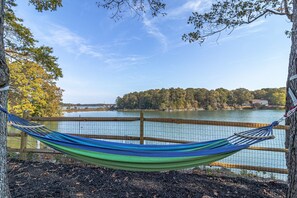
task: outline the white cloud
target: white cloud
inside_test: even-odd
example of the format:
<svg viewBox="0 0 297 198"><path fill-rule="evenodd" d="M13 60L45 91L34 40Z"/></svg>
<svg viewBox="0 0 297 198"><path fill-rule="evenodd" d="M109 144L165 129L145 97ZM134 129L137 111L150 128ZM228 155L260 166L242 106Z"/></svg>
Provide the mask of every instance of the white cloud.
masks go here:
<svg viewBox="0 0 297 198"><path fill-rule="evenodd" d="M241 39L245 37L249 37L253 34L258 33L264 30L263 29L263 28L256 26L254 27L256 28L246 29L246 27L240 27L232 33L230 35L228 34L224 34L222 37L219 33L216 38L216 35L212 36L215 39L211 39L209 43L210 46L216 46L225 42L234 42L234 40L236 40ZM245 30L243 31L238 31L240 30Z"/></svg>
<svg viewBox="0 0 297 198"><path fill-rule="evenodd" d="M121 46L127 45L129 40L116 40L111 44L106 46L98 44L97 45L91 44L84 38L65 27L55 24L49 23L45 29L46 31L38 31L38 39L47 42L51 46L62 48L66 50L69 53L75 54L77 56L82 56L82 55L91 57L99 60L106 64L107 66L115 71L121 71L126 69L133 65L140 64L140 62L146 59L147 57L140 56L132 54L125 55L121 55L114 53L121 43ZM138 39L136 38L130 38L133 39Z"/></svg>
<svg viewBox="0 0 297 198"><path fill-rule="evenodd" d="M162 44L163 50L163 51L167 51L168 47L168 41L166 37L154 23L153 20L149 20L144 14L143 19L143 23L146 29L148 34L152 35L154 37Z"/></svg>
<svg viewBox="0 0 297 198"><path fill-rule="evenodd" d="M118 72L125 70L128 67L136 66L141 65L139 64L150 57L139 56L137 55L131 55L123 57L120 57L115 55L115 56L108 58L105 59L104 62L105 63L109 65L109 67L115 71L119 71Z"/></svg>
<svg viewBox="0 0 297 198"><path fill-rule="evenodd" d="M230 33L233 35L227 36L226 36L218 41L220 42L229 41L231 41L245 37L251 36L253 34L258 33L264 30L262 27L262 25L267 21L264 19L260 19L262 20L259 20L247 25L243 25L239 27L236 28L233 33Z"/></svg>
<svg viewBox="0 0 297 198"><path fill-rule="evenodd" d="M44 32L42 37L45 40L49 43L62 47L68 51L68 52L73 53L77 55L86 55L91 56L95 58L104 58L104 56L102 52L94 46L91 45L82 37L69 30L68 28L55 24L49 24L48 30L50 30L46 33Z"/></svg>
<svg viewBox="0 0 297 198"><path fill-rule="evenodd" d="M201 6L200 6L202 2L201 0L196 0L192 1L189 1L184 4L181 8L184 10L191 11L199 11L199 10Z"/></svg>
<svg viewBox="0 0 297 198"><path fill-rule="evenodd" d="M212 0L189 0L181 6L179 7L168 11L168 18L175 18L183 16L184 17L188 17L191 12L202 12L207 8L211 6Z"/></svg>

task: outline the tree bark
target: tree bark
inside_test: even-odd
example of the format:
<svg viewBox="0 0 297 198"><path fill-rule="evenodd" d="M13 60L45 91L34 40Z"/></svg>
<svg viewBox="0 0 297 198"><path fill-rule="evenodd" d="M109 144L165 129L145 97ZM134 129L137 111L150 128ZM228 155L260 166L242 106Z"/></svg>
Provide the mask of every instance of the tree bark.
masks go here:
<svg viewBox="0 0 297 198"><path fill-rule="evenodd" d="M7 115L1 112L0 113L0 198L6 198L10 197L9 186L8 187L7 166ZM8 67L6 63L4 47L4 10L5 0L0 0L0 55L0 88L2 88L8 85L9 83L9 71ZM5 108L7 108L7 105L8 91L0 91L0 105L4 107Z"/></svg>
<svg viewBox="0 0 297 198"><path fill-rule="evenodd" d="M3 198L10 197L9 187L8 186L7 167L7 126L6 121L7 123L7 118L6 114L2 113L0 113L0 197ZM8 102L7 101L7 91L3 92L0 92L0 102L3 107L7 107L3 105Z"/></svg>
<svg viewBox="0 0 297 198"><path fill-rule="evenodd" d="M285 144L288 149L288 152L286 156L287 160L288 176L288 187L287 198L297 198L297 135L297 117L295 113L292 116L286 119L286 125L290 126L286 133L286 140ZM292 40L291 46L291 50L290 55L288 72L287 87L286 112L293 106L292 100L288 93L289 87L297 97L297 79L290 81L289 78L293 75L297 74L297 0L293 1L292 29L291 42Z"/></svg>

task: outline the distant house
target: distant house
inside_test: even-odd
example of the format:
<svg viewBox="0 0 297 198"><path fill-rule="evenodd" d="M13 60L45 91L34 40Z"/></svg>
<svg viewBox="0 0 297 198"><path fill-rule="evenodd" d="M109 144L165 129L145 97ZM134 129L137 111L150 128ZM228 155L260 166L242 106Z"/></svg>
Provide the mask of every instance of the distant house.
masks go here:
<svg viewBox="0 0 297 198"><path fill-rule="evenodd" d="M251 102L246 102L241 105L244 107L252 107L252 106Z"/></svg>
<svg viewBox="0 0 297 198"><path fill-rule="evenodd" d="M252 105L257 105L266 106L270 105L268 103L268 100L258 99L254 99L250 102L252 102Z"/></svg>

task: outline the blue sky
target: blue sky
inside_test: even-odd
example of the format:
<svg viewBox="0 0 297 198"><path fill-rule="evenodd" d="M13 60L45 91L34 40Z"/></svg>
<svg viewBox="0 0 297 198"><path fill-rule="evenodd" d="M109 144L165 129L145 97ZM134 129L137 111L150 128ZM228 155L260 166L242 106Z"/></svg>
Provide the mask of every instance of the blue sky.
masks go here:
<svg viewBox="0 0 297 198"><path fill-rule="evenodd" d="M55 56L59 57L58 62L63 71L64 77L58 81L58 85L64 90L63 102L80 103L113 103L117 97L129 92L152 89L177 87L186 88L191 87L212 89L221 88L234 89L243 87L252 90L263 88L284 87L286 82L290 45L290 40L284 35L285 30L290 30L291 25L285 17L269 17L265 19L261 19L252 24L240 27L230 34L227 32L210 38L201 46L197 43L188 44L181 39L182 34L192 30L192 26L187 24L187 19L191 12L207 10L210 4L210 0L175 0L167 1L167 16L155 18L145 15L141 18L132 16L128 11L123 19L116 22L110 18L112 13L97 7L95 1L64 0L62 8L55 12L38 13L33 7L28 5L28 1L22 1L18 0L17 15L24 19L24 24L30 28L39 43L53 47Z"/></svg>

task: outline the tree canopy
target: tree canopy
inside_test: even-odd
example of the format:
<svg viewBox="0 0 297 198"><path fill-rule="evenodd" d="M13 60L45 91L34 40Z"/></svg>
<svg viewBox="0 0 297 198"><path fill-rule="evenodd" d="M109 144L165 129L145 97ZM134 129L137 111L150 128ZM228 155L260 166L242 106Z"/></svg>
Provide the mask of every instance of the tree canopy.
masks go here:
<svg viewBox="0 0 297 198"><path fill-rule="evenodd" d="M52 55L53 51L51 47L40 45L42 46L38 46L38 41L34 37L30 29L23 25L23 19L17 17L14 12L13 7L14 9L17 5L14 0L10 0L6 2L5 9L4 40L6 56L11 59L16 60L29 60L35 62L45 69L48 74L52 76L56 80L63 76L61 68L57 65L57 57ZM57 6L56 4L52 4L44 3L47 10L52 6ZM40 3L45 1L39 1L31 0L32 3L37 2L36 6L40 9Z"/></svg>
<svg viewBox="0 0 297 198"><path fill-rule="evenodd" d="M201 109L212 110L225 109L240 108L249 105L252 99L260 99L267 100L270 105L281 106L285 106L286 88L267 88L253 91L249 91L248 89L241 88L233 90L228 90L223 88L219 88L214 90L209 90L202 88L189 88L185 89L177 88L171 88L169 89L157 89L138 92L134 92L126 94L122 97L118 97L116 101L117 107L120 109L143 109L166 110L172 110Z"/></svg>
<svg viewBox="0 0 297 198"><path fill-rule="evenodd" d="M155 17L161 14L162 15L166 15L166 13L164 12L166 5L163 1L164 0L146 0L148 1L142 0L98 0L97 5L105 9L110 10L113 12L111 16L114 20L117 20L123 17L124 13L125 13L130 10L134 14L139 15L137 16L142 16L142 13L146 13L149 10L152 16Z"/></svg>
<svg viewBox="0 0 297 198"><path fill-rule="evenodd" d="M21 61L7 62L10 69L10 88L8 104L8 108L9 112L19 115L22 115L24 111L28 111L28 115L35 116L46 117L59 116L61 113L61 109L60 104L62 100L62 91L56 84L51 75L46 72L41 66L34 62L26 61Z"/></svg>
<svg viewBox="0 0 297 198"><path fill-rule="evenodd" d="M293 0L227 0L225 1L217 1L213 3L209 11L204 13L194 12L191 15L188 20L188 24L193 25L194 31L184 34L182 38L186 41L193 42L197 41L202 42L208 37L215 34L219 33L225 30L229 30L231 32L237 27L243 25L252 23L262 17L266 17L272 15L281 15L286 16L292 23Z"/></svg>
<svg viewBox="0 0 297 198"><path fill-rule="evenodd" d="M34 37L30 29L23 25L23 20L16 16L13 9L17 6L14 0L11 0L6 2L5 13L5 35L4 40L7 58L7 63L10 70L10 88L8 105L10 112L20 115L26 110L33 116L57 116L61 114L60 103L62 100L62 91L56 84L56 80L62 76L62 71L57 62L57 57L53 56L53 48L46 46L37 46L38 42ZM40 6L45 6L49 9L53 6L58 6L59 1L52 5L49 5L45 3L41 5L42 1L31 1L31 3L37 2L36 6L40 9Z"/></svg>

